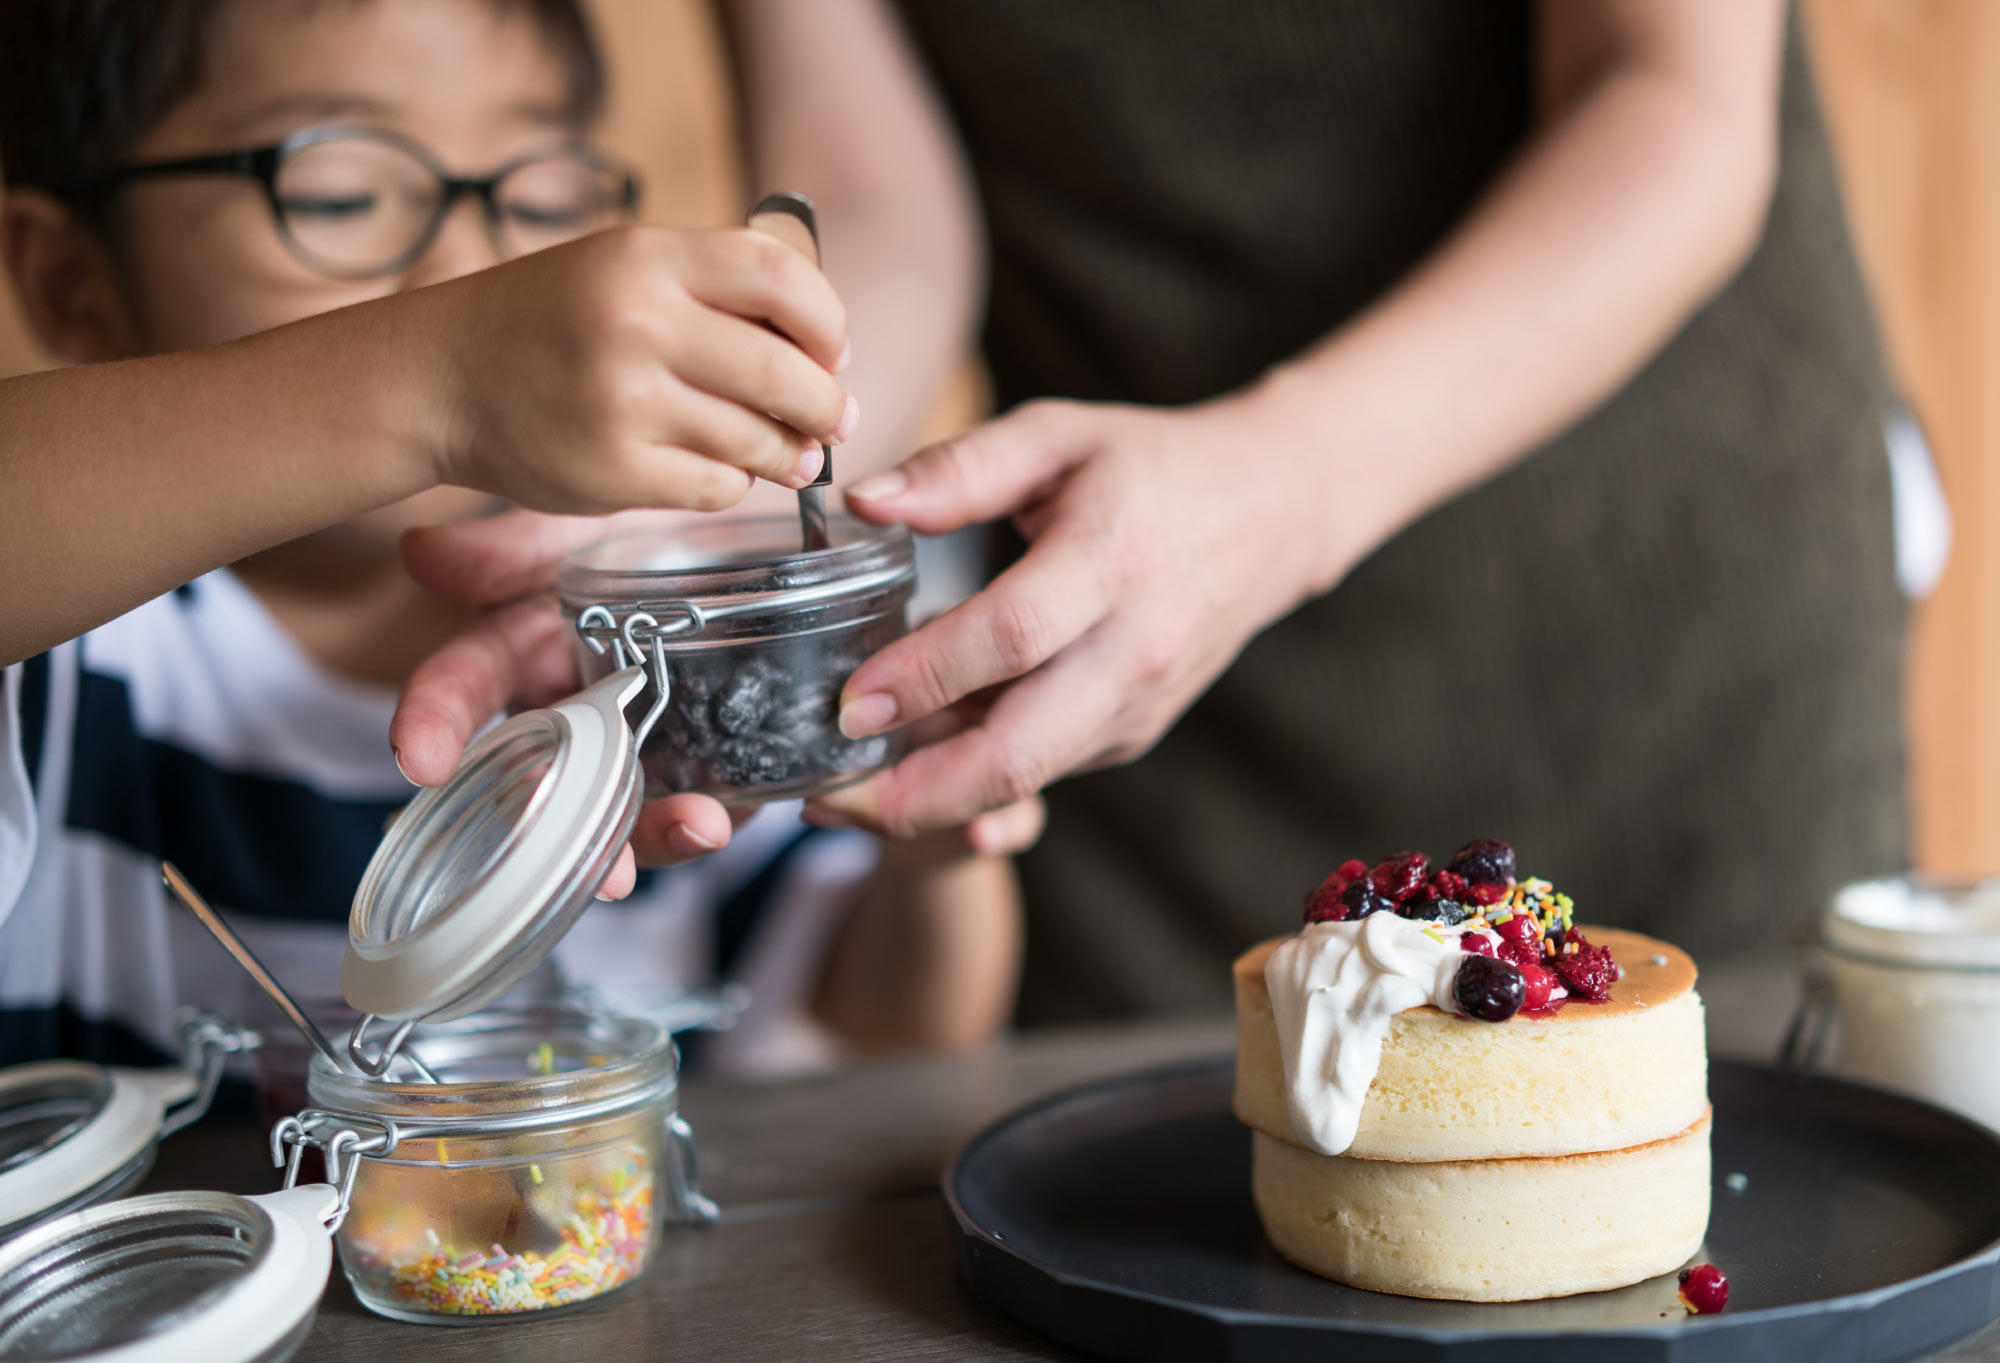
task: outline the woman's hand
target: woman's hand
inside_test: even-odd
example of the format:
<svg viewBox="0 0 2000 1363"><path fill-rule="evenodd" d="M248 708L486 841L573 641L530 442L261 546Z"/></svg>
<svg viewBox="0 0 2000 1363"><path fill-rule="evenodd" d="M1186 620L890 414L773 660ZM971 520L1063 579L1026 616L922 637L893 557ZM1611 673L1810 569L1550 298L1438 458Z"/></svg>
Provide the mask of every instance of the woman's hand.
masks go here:
<svg viewBox="0 0 2000 1363"><path fill-rule="evenodd" d="M1335 482L1337 459L1302 457L1277 393L1262 389L1181 411L1040 401L915 456L898 470L849 489L855 513L934 534L1009 515L1030 543L1025 555L979 594L863 663L842 693L841 728L854 738L917 721L995 687L982 718L953 736L923 747L865 785L823 802L823 817L873 826L901 838L981 819L1080 769L1131 761L1146 751L1231 662L1249 638L1311 595L1325 590L1389 531L1398 514L1385 494Z"/></svg>
<svg viewBox="0 0 2000 1363"><path fill-rule="evenodd" d="M846 312L824 275L777 239L750 230L690 231L634 226L598 234L387 302L413 317L440 373L422 394L429 407L422 422L438 481L476 488L543 511L590 514L639 507L723 508L740 500L757 476L795 488L811 481L821 467L820 443L844 441L858 423L858 407L833 374L846 363Z"/></svg>

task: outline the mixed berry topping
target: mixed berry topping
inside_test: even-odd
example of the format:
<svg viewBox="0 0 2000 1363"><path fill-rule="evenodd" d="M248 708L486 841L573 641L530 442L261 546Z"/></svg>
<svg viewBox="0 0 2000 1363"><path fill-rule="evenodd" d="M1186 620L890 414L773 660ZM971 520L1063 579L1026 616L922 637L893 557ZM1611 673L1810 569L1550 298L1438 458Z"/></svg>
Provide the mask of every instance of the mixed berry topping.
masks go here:
<svg viewBox="0 0 2000 1363"><path fill-rule="evenodd" d="M1488 1022L1504 1022L1519 1011L1524 1002L1525 986L1522 971L1511 963L1483 955L1468 954L1458 968L1453 981L1453 996L1460 1009L1467 1017Z"/></svg>
<svg viewBox="0 0 2000 1363"><path fill-rule="evenodd" d="M1723 1310L1728 1302L1729 1288L1727 1277L1712 1264L1704 1263L1681 1270L1678 1276L1679 1286L1678 1296L1689 1312L1696 1314L1713 1314Z"/></svg>
<svg viewBox="0 0 2000 1363"><path fill-rule="evenodd" d="M1514 849L1496 838L1466 842L1441 869L1420 851L1394 851L1372 865L1350 858L1305 897L1304 918L1308 924L1357 920L1384 911L1423 924L1425 933L1447 944L1455 940L1439 929L1456 930L1455 944L1467 954L1453 979L1454 1000L1466 1016L1497 1023L1521 1011L1546 1013L1570 1000L1605 1001L1621 972L1608 948L1590 943L1573 925L1574 902L1543 879L1518 879Z"/></svg>

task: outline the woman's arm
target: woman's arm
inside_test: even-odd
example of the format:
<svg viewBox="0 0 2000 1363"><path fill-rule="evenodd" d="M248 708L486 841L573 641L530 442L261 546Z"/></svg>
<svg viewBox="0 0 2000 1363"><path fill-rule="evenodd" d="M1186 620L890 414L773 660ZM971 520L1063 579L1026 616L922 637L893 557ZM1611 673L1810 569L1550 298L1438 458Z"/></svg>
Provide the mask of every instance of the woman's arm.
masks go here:
<svg viewBox="0 0 2000 1363"><path fill-rule="evenodd" d="M983 244L974 189L942 107L885 0L724 0L721 6L739 89L752 196L783 188L807 193L818 206L823 267L848 306L855 358L842 377L867 412L867 421L834 462L842 485L888 466L906 455L945 382L969 350L982 298Z"/></svg>
<svg viewBox="0 0 2000 1363"><path fill-rule="evenodd" d="M827 812L905 835L962 822L1073 771L1142 754L1266 625L1339 582L1357 562L1415 517L1505 466L1580 417L1624 382L1740 264L1755 241L1773 180L1783 7L1778 0L1542 0L1536 74L1540 123L1523 150L1446 241L1371 310L1246 390L1180 411L1050 402L1031 404L848 492L861 513L933 533L1012 514L1032 542L1026 555L979 596L883 651L856 672L843 695L843 728L856 737L914 720L986 688L1007 684L981 725L910 756Z"/></svg>

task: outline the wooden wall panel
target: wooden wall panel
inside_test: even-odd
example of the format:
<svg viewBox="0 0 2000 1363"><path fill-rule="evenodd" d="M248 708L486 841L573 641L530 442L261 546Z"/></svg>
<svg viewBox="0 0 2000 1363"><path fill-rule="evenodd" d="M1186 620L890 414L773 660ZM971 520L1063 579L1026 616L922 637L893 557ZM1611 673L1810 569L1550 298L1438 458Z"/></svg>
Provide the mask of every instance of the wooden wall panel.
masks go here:
<svg viewBox="0 0 2000 1363"><path fill-rule="evenodd" d="M1855 231L1897 375L1931 440L1957 525L1952 559L1937 593L1917 612L1911 661L1911 733L1918 864L1945 873L2000 873L2000 206L2000 7L1987 0L1807 0L1806 11Z"/></svg>

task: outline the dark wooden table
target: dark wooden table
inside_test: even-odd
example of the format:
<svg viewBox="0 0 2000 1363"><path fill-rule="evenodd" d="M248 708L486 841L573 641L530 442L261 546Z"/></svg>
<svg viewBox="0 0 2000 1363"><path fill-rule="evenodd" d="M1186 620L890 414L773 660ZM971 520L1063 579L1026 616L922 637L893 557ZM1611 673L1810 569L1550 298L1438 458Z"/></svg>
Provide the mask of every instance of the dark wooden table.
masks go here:
<svg viewBox="0 0 2000 1363"><path fill-rule="evenodd" d="M824 1078L764 1084L691 1081L681 1102L701 1141L705 1187L725 1208L721 1224L706 1230L669 1230L645 1280L595 1306L497 1325L459 1329L398 1324L365 1312L336 1271L300 1359L307 1363L450 1359L577 1363L693 1358L708 1363L774 1359L961 1360L1078 1358L982 1306L964 1286L937 1182L948 1157L978 1128L1026 1101L1084 1080L1229 1049L1229 1023L1218 1019L1034 1035L965 1059L921 1059L864 1065ZM206 1123L168 1142L146 1190L202 1187L254 1193L276 1187L257 1128ZM1731 1037L1717 1049L1739 1053L1764 1046L1761 1024L1742 1022L1725 997L1711 996L1711 1020ZM1935 1356L1942 1363L2000 1363L2000 1324Z"/></svg>

